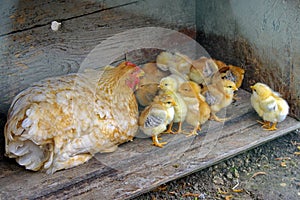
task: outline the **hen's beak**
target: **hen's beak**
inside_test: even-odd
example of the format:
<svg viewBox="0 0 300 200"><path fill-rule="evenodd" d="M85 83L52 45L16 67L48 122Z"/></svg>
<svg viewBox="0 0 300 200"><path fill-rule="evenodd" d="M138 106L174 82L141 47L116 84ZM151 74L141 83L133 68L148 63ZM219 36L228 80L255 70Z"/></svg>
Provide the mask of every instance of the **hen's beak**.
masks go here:
<svg viewBox="0 0 300 200"><path fill-rule="evenodd" d="M138 77L142 77L146 74L145 73L141 68L139 72L137 75Z"/></svg>

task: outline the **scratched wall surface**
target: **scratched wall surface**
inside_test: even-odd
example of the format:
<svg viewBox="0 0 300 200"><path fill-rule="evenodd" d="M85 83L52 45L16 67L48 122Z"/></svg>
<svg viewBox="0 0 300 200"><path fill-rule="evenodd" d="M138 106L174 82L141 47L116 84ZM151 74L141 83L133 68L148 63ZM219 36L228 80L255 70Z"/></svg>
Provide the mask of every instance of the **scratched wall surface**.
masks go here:
<svg viewBox="0 0 300 200"><path fill-rule="evenodd" d="M173 0L160 1L156 0L77 0L73 1L69 0L49 1L21 0L8 0L0 4L0 15L1 13L0 28L0 114L6 114L13 97L22 90L26 88L32 83L47 77L60 75L75 72L79 69L81 63L89 52L97 45L107 38L116 34L130 29L151 26L158 26L178 30L195 36L195 1ZM61 30L54 32L50 29L50 23L54 20L62 22Z"/></svg>
<svg viewBox="0 0 300 200"><path fill-rule="evenodd" d="M300 26L300 1L296 0L254 0L250 1L244 0L226 0L222 1L214 0L202 0L197 2L196 21L199 41L208 51L213 56L231 63L242 66L246 69L246 75L243 87L248 90L250 85L257 81L266 83L279 92L287 99L291 107L291 115L300 119Z"/></svg>

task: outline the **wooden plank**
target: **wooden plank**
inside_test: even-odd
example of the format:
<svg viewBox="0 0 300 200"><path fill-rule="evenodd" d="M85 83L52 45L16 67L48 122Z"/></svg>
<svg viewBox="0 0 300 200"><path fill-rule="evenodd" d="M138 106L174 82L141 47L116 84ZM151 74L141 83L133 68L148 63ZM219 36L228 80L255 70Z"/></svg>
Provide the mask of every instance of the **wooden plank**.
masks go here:
<svg viewBox="0 0 300 200"><path fill-rule="evenodd" d="M30 83L35 82L46 77L60 75L77 71L82 61L85 57L95 46L108 37L119 32L134 26L126 26L126 21L132 20L130 15L123 16L120 14L108 10L85 17L85 20L81 22L82 19L77 18L64 23L64 28L59 32L52 32L49 28L45 26L22 32L9 36L2 37L4 43L0 48L0 52L2 52L0 64L1 68L0 81L1 89L1 111L5 112L13 97L21 90L27 87ZM106 17L105 22L109 26L99 27L95 20ZM135 18L135 24L138 26L145 24L144 19L139 19Z"/></svg>
<svg viewBox="0 0 300 200"><path fill-rule="evenodd" d="M101 0L92 0L60 1L50 1L46 2L42 1L26 0L27 1L19 0L8 0L0 6L1 21L0 22L0 36L11 34L22 31L31 29L37 27L46 26L50 26L51 21L57 20L63 22L74 18L78 18L104 10L122 6L138 2L133 0L124 0L126 1L114 0L107 1Z"/></svg>
<svg viewBox="0 0 300 200"><path fill-rule="evenodd" d="M98 12L94 12L94 8L99 8L101 1L90 1L83 1L82 7L93 7L86 10L78 11L73 7L79 2L79 6L81 1L76 2L73 6L71 2L66 5L66 9L70 9L73 13L69 16L67 13L61 16L64 20L61 29L56 32L52 31L46 21L52 20L52 10L45 18L45 22L36 22L41 25L31 24L21 30L8 35L0 36L0 113L6 113L8 109L13 97L22 90L26 88L32 83L51 76L56 76L78 71L81 63L92 49L106 39L116 34L127 30L141 27L152 26L164 27L177 30L182 27L185 32L189 27L182 26L180 28L176 22L169 24L150 18L142 17L135 13L142 13L142 9L147 5L156 6L148 1L124 1L117 0L106 2L105 8ZM39 5L42 3L34 1L31 9L31 1L26 1L25 8L21 6L20 9L27 13L36 9L54 9L58 7L60 13L64 8L51 1L49 5ZM154 16L162 10L160 8L155 11L148 11L149 16ZM173 21L178 21L179 15L177 14ZM186 24L191 25L192 19ZM135 8L138 12L131 12ZM101 60L97 63L101 66ZM95 2L95 4L90 4L91 2Z"/></svg>
<svg viewBox="0 0 300 200"><path fill-rule="evenodd" d="M20 167L14 162L9 162L5 161L0 163L0 199L9 199L61 199L65 198L80 199L123 199L133 197L150 190L164 183L181 177L202 169L222 160L233 156L287 133L300 127L300 122L290 117L283 122L279 124L277 131L264 131L256 121L258 117L251 107L249 100L250 94L243 90L239 90L238 94L241 99L230 106L226 111L226 116L231 117L229 121L224 124L210 121L203 126L203 129L197 137L186 137L182 134L172 135L162 135L163 140L169 143L163 148L158 148L151 145L152 142L150 138L137 137L134 141L121 145L116 152L107 154L98 154L89 162L77 167L71 169L60 171L52 175L47 175L40 172L29 172ZM184 129L188 130L190 126L184 125Z"/></svg>

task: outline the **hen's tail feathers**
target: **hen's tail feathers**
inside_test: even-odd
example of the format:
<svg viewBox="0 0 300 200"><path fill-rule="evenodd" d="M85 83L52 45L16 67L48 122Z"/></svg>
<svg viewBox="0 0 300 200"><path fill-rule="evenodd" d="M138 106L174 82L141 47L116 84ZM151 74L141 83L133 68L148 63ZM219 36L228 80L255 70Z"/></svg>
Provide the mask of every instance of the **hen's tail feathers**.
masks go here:
<svg viewBox="0 0 300 200"><path fill-rule="evenodd" d="M42 148L31 141L27 140L23 141L11 141L7 146L6 153L8 157L12 158L16 158L16 161L21 165L26 167L26 169L36 171L40 169L48 159L49 157L49 152L46 148Z"/></svg>

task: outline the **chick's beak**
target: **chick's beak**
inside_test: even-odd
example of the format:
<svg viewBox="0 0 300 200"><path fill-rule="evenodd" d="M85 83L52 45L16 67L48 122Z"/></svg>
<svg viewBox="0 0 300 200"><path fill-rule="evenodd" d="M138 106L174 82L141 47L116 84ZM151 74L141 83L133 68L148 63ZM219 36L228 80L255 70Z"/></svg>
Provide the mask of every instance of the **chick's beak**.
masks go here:
<svg viewBox="0 0 300 200"><path fill-rule="evenodd" d="M255 89L254 88L254 86L250 86L251 90Z"/></svg>

